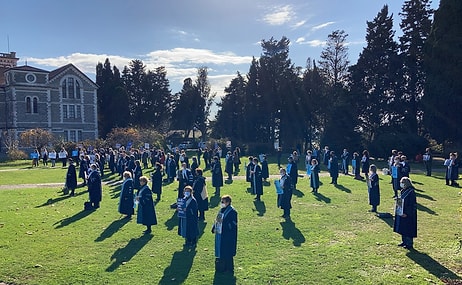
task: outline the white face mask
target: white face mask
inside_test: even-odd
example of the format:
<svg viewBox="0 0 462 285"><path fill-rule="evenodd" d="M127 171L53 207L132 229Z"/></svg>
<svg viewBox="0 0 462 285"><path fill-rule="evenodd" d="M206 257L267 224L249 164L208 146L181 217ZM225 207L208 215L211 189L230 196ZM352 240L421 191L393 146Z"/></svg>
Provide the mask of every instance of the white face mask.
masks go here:
<svg viewBox="0 0 462 285"><path fill-rule="evenodd" d="M405 184L404 183L400 183L400 187L403 188L405 188Z"/></svg>
<svg viewBox="0 0 462 285"><path fill-rule="evenodd" d="M184 193L184 196L187 198L191 196L191 192L188 191Z"/></svg>
<svg viewBox="0 0 462 285"><path fill-rule="evenodd" d="M221 208L225 208L226 206L226 204L225 203L221 203L220 206Z"/></svg>

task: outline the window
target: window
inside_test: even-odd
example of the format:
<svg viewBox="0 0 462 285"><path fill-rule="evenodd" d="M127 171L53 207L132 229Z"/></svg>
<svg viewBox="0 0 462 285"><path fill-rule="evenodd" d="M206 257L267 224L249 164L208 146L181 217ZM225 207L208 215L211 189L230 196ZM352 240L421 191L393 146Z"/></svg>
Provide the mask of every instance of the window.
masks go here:
<svg viewBox="0 0 462 285"><path fill-rule="evenodd" d="M31 99L30 97L26 97L26 113L30 113L32 112L31 109Z"/></svg>
<svg viewBox="0 0 462 285"><path fill-rule="evenodd" d="M38 98L36 97L30 98L32 97L28 97L30 96L26 97L26 113L31 114L31 113L36 114L38 113Z"/></svg>
<svg viewBox="0 0 462 285"><path fill-rule="evenodd" d="M32 112L36 114L38 113L38 98L36 97L33 98L32 107Z"/></svg>
<svg viewBox="0 0 462 285"><path fill-rule="evenodd" d="M65 130L64 133L64 141L69 142L78 142L80 139L81 141L82 132L81 130Z"/></svg>
<svg viewBox="0 0 462 285"><path fill-rule="evenodd" d="M81 97L81 85L79 81L73 77L67 77L62 81L61 90L62 94L62 98L76 99L80 99Z"/></svg>
<svg viewBox="0 0 462 285"><path fill-rule="evenodd" d="M78 119L82 117L82 109L80 105L62 105L63 115L63 119Z"/></svg>

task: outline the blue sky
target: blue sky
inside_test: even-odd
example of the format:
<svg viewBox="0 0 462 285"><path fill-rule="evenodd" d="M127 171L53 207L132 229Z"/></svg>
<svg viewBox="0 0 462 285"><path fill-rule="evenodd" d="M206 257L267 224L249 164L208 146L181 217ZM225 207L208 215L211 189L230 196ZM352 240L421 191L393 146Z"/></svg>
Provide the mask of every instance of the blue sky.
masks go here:
<svg viewBox="0 0 462 285"><path fill-rule="evenodd" d="M220 95L238 70L245 75L248 71L252 56L259 57L262 51L259 42L273 37L278 40L285 35L291 42L289 57L295 65L305 67L307 58L318 60L328 34L337 29L344 30L348 35L350 63L355 63L365 43L366 21L371 21L386 3L389 7L389 11L394 14L396 37L399 33L399 14L404 0L249 0L170 0L166 1L154 0L92 0L69 1L59 0L17 0L1 2L0 31L0 52L15 51L20 59L18 65L28 65L51 70L71 62L91 78L95 79L95 65L107 58L121 70L133 59L140 59L151 69L165 65L173 93L181 89L183 79L196 76L198 67L205 66L209 68L209 78L213 91ZM437 9L440 0L433 0L432 8Z"/></svg>

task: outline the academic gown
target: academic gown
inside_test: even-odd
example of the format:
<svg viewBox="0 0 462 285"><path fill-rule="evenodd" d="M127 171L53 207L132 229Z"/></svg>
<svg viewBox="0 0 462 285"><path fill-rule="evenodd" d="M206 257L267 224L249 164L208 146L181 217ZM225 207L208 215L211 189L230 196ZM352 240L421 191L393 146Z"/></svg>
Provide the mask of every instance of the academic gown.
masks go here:
<svg viewBox="0 0 462 285"><path fill-rule="evenodd" d="M398 233L406 237L417 237L417 207L416 196L414 188L409 188L402 190L400 198L404 200L403 213L408 216L404 218L400 216L396 215L395 216L393 231Z"/></svg>
<svg viewBox="0 0 462 285"><path fill-rule="evenodd" d="M139 198L137 213L137 223L142 224L147 226L152 225L157 225L157 220L152 193L148 185L144 185L138 192L137 195Z"/></svg>
<svg viewBox="0 0 462 285"><path fill-rule="evenodd" d="M119 201L119 205L118 209L119 213L129 215L133 215L134 213L134 183L132 178L129 178L124 181L122 185L121 190Z"/></svg>

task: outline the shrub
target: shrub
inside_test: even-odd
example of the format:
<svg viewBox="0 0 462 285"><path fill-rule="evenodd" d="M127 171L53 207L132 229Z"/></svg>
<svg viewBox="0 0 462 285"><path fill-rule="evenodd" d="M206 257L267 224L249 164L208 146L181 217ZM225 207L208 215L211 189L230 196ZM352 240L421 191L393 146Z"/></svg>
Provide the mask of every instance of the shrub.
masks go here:
<svg viewBox="0 0 462 285"><path fill-rule="evenodd" d="M16 149L12 149L7 151L8 160L12 161L15 160L23 160L28 159L28 156L24 151Z"/></svg>

